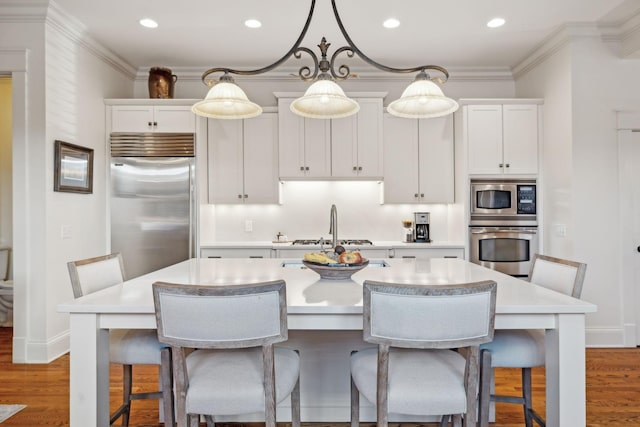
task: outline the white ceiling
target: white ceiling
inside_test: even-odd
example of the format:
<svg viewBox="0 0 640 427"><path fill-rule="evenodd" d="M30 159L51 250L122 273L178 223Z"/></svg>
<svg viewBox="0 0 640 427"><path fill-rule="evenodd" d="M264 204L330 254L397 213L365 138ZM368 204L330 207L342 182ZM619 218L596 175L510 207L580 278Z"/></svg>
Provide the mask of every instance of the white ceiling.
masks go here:
<svg viewBox="0 0 640 427"><path fill-rule="evenodd" d="M372 59L390 66L401 67L435 64L450 68L498 69L514 67L546 39L565 24L595 24L608 27L618 27L640 12L640 0L393 0L337 0L337 7L348 33L356 45ZM311 0L188 0L177 2L173 0L111 0L105 1L55 0L60 9L80 21L92 37L138 69L154 66L187 67L204 70L213 67L259 68L268 65L286 53L299 35L309 10ZM328 53L345 44L333 16L330 0L317 0L315 13L309 30L302 44L318 52L316 46L324 35L332 45ZM493 30L486 27L486 22L497 15L507 20L503 27ZM381 24L388 16L400 19L400 27L393 30L384 29ZM153 18L160 24L157 29L145 29L137 23L143 17ZM248 17L262 20L262 28L251 30L242 24Z"/></svg>

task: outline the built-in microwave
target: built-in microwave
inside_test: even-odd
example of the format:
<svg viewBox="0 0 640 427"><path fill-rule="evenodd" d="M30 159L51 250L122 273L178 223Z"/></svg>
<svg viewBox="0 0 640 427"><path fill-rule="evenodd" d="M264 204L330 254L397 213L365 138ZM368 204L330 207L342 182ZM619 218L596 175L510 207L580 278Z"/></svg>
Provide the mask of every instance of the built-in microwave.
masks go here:
<svg viewBox="0 0 640 427"><path fill-rule="evenodd" d="M470 207L470 225L506 225L537 226L536 185L536 180L497 180L475 179L471 180L470 191L471 200Z"/></svg>

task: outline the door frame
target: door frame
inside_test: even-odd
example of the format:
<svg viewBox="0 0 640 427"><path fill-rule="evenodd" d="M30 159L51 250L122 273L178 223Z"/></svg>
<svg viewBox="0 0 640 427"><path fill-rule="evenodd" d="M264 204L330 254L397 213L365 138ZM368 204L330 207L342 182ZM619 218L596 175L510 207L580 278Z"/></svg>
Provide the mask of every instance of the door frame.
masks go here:
<svg viewBox="0 0 640 427"><path fill-rule="evenodd" d="M26 361L26 344L28 332L27 282L30 275L27 256L29 247L28 232L29 227L27 214L28 198L28 182L27 147L28 132L27 119L27 77L28 51L24 49L0 49L0 71L11 75L12 83L12 159L13 177L12 181L13 201L13 222L12 253L14 281L13 358L14 362Z"/></svg>
<svg viewBox="0 0 640 427"><path fill-rule="evenodd" d="M627 347L634 347L640 345L640 294L640 268L636 268L640 254L634 248L638 246L640 242L634 241L635 237L628 231L633 229L634 208L640 210L640 206L634 207L633 198L634 184L637 180L628 178L633 177L633 173L638 167L629 161L636 157L630 155L631 144L640 144L640 113L630 112L617 112L617 139L619 174L619 207L620 265L620 277L622 288L622 297L620 303L622 307L623 345Z"/></svg>

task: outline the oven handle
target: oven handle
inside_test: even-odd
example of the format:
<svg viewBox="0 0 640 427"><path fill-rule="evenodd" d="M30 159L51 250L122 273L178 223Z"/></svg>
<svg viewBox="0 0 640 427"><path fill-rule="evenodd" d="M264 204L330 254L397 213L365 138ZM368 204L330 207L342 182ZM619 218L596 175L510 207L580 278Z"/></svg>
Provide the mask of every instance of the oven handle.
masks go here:
<svg viewBox="0 0 640 427"><path fill-rule="evenodd" d="M507 233L529 234L533 235L537 234L537 231L525 230L504 229L492 230L483 229L481 230L471 230L471 234L486 234Z"/></svg>

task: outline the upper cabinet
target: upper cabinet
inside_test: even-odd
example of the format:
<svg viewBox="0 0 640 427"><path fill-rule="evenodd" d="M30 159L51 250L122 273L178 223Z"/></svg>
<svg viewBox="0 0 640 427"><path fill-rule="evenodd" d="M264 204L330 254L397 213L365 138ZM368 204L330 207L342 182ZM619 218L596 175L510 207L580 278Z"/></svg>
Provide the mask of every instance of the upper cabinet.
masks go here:
<svg viewBox="0 0 640 427"><path fill-rule="evenodd" d="M277 160L278 119L276 113L264 113L257 117L244 120L226 120L208 119L209 190L209 202L226 204L249 203L278 203L279 199L278 189Z"/></svg>
<svg viewBox="0 0 640 427"><path fill-rule="evenodd" d="M188 133L194 133L196 126L196 116L191 110L191 105L113 105L111 108L111 132L141 132Z"/></svg>
<svg viewBox="0 0 640 427"><path fill-rule="evenodd" d="M295 98L289 94L278 94L279 136L279 179L381 179L383 174L382 163L382 104L383 92L360 96L352 96L360 105L360 111L355 115L346 118L325 120L304 118L291 112L290 105Z"/></svg>
<svg viewBox="0 0 640 427"><path fill-rule="evenodd" d="M464 136L467 148L468 174L500 175L505 174L538 174L538 152L540 133L540 100L513 100L513 103L501 103L471 104L463 106L463 118Z"/></svg>
<svg viewBox="0 0 640 427"><path fill-rule="evenodd" d="M279 175L281 179L316 178L326 178L331 176L330 120L312 119L303 118L291 112L290 105L294 98L279 98L278 103L279 137Z"/></svg>
<svg viewBox="0 0 640 427"><path fill-rule="evenodd" d="M331 175L335 178L370 178L379 179L383 176L382 112L383 108L381 98L357 98L360 108L358 114L345 118L331 120L331 148L332 152Z"/></svg>
<svg viewBox="0 0 640 427"><path fill-rule="evenodd" d="M384 114L384 203L454 203L454 154L453 115L429 119L409 119L396 117L389 114Z"/></svg>

